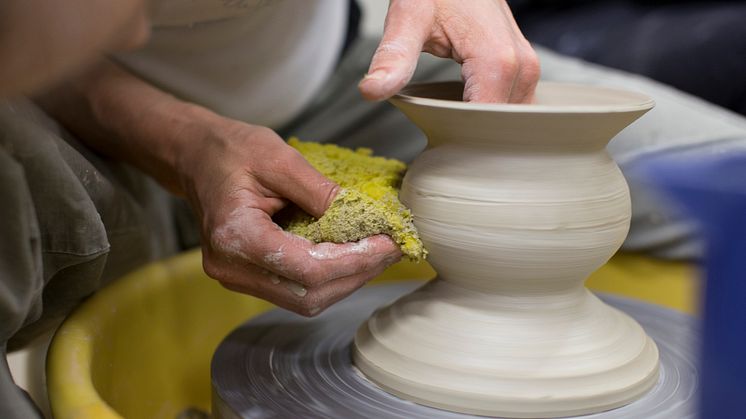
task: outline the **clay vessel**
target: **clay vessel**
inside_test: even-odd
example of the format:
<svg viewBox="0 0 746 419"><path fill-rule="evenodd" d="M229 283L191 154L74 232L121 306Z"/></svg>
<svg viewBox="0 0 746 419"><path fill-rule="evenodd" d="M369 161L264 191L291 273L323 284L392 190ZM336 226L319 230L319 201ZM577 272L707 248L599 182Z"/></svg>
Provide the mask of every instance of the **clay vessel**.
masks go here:
<svg viewBox="0 0 746 419"><path fill-rule="evenodd" d="M544 83L538 86L536 103L529 105L464 103L460 99L464 85L455 82L412 85L391 101L428 135L428 147L413 163L403 181L400 198L413 212L415 223L430 254L428 259L439 275L418 290L377 311L356 333L353 349L354 362L365 376L392 394L426 405L471 414L529 418L578 415L608 410L631 402L649 390L658 380L658 349L635 320L602 302L584 287L584 280L616 252L627 234L630 220L630 197L625 179L605 147L615 135L654 106L651 99L641 94L590 86Z"/></svg>

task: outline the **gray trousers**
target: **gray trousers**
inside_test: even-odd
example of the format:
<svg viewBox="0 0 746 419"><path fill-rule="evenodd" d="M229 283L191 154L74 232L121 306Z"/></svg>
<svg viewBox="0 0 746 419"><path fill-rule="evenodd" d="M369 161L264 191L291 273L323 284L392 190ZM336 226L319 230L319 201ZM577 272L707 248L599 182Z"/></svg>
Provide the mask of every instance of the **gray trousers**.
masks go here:
<svg viewBox="0 0 746 419"><path fill-rule="evenodd" d="M173 217L180 205L151 180L128 167L92 153L27 100L0 104L0 321L0 418L34 418L36 408L14 384L5 361L5 350L21 346L42 331L55 326L75 305L111 280L144 263L174 253L181 243L194 243L194 237ZM644 92L657 100L656 108L613 140L608 149L625 172L633 170L641 158L651 153L704 154L746 150L746 119L644 78L602 68L540 50L544 79L615 86ZM364 103L355 85L366 70L377 40L360 40L350 49L314 105L279 132L283 135L298 135L301 139L333 142L349 147L370 146L379 154L410 161L422 150L426 141L418 129L388 103ZM633 203L632 227L625 248L671 258L695 258L699 252L690 228L639 182L630 179ZM460 67L448 61L422 56L415 81L459 79Z"/></svg>
<svg viewBox="0 0 746 419"><path fill-rule="evenodd" d="M0 261L0 394L0 418L32 418L37 416L35 407L14 383L9 373L5 352L22 346L56 325L82 300L113 279L142 264L174 253L177 249L177 237L173 214L176 202L150 179L126 166L100 157L84 147L32 103L20 100L0 103Z"/></svg>

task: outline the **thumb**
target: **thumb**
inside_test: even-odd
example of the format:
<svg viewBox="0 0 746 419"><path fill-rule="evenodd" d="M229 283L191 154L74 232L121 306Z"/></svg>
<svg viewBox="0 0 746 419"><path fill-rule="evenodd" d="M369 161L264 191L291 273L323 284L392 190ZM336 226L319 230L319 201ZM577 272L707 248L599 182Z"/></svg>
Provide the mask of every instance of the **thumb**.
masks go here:
<svg viewBox="0 0 746 419"><path fill-rule="evenodd" d="M383 37L372 59L368 72L359 84L359 89L365 99L374 101L387 99L395 94L410 81L414 73L419 55L432 25L432 18L427 19L427 10L417 10L424 7L426 2L408 2L392 1L389 8L385 23ZM428 15L432 16L434 12L430 11Z"/></svg>
<svg viewBox="0 0 746 419"><path fill-rule="evenodd" d="M340 189L339 185L327 178L319 172L296 150L288 147L289 154L282 164L278 164L271 170L265 171L259 175L262 184L281 196L297 205L311 215L317 218L321 217L331 204Z"/></svg>

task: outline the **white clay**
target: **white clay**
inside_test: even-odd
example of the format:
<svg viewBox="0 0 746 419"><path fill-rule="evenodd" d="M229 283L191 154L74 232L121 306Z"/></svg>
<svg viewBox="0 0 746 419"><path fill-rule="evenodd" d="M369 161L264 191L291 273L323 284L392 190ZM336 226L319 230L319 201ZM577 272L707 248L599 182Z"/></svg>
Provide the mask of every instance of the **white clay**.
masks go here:
<svg viewBox="0 0 746 419"><path fill-rule="evenodd" d="M610 139L654 105L643 95L604 88L545 83L540 85L534 105L494 105L457 102L463 86L457 82L412 86L392 101L428 135L429 147L411 166L402 184L401 199L410 208L438 278L373 315L357 332L353 353L355 364L367 377L391 393L427 405L467 413L513 417L543 417L577 415L607 410L630 402L645 393L658 379L658 349L635 320L603 303L582 285L586 278L612 256L627 235L630 218L629 191L620 170L604 149Z"/></svg>

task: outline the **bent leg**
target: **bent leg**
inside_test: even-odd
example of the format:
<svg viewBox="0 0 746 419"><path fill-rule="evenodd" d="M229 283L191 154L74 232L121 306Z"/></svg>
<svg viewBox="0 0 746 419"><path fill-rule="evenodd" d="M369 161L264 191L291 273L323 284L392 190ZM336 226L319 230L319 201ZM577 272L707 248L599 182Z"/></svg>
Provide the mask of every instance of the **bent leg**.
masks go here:
<svg viewBox="0 0 746 419"><path fill-rule="evenodd" d="M55 326L79 303L106 283L147 262L168 255L176 250L171 198L150 180L126 166L105 160L86 149L29 101L0 102L0 195L4 203L0 207L0 343L4 353L19 348ZM35 417L35 409L7 372L7 363L4 358L0 371L0 418Z"/></svg>

